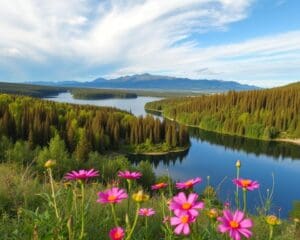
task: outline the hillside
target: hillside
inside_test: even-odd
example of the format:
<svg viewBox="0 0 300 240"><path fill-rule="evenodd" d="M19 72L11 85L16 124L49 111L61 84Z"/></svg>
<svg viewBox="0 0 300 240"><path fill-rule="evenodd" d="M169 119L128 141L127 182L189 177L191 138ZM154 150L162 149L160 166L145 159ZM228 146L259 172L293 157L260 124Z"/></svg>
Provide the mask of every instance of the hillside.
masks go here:
<svg viewBox="0 0 300 240"><path fill-rule="evenodd" d="M184 124L193 126L212 131L223 133L261 139L273 139L278 138L282 139L295 138L300 138L300 82L285 86L263 90L258 90L239 92L231 91L227 93L207 96L191 97L163 100L146 104L146 109L162 111L164 116L175 120Z"/></svg>
<svg viewBox="0 0 300 240"><path fill-rule="evenodd" d="M49 85L53 86L76 87L112 88L121 89L134 89L171 90L200 91L205 92L219 92L231 90L241 91L242 90L259 89L254 86L240 84L236 82L231 81L213 80L201 79L203 80L194 80L186 78L179 78L166 76L162 76L147 74L140 74L138 75L126 76L108 80L103 78L98 78L92 81L88 82L64 81L66 82L37 82L33 84Z"/></svg>
<svg viewBox="0 0 300 240"><path fill-rule="evenodd" d="M28 84L12 83L0 82L0 93L6 93L10 94L23 95L35 97L47 97L56 95L61 92L65 92L66 90L65 88L61 87L47 86L43 86Z"/></svg>

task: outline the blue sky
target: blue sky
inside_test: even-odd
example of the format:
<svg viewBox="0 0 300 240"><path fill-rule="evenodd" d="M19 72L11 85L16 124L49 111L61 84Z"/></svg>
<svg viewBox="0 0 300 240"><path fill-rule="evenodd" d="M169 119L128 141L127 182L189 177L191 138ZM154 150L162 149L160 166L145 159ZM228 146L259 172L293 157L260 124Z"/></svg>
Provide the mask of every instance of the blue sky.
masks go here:
<svg viewBox="0 0 300 240"><path fill-rule="evenodd" d="M49 1L27 0L0 0L0 81L14 82L35 81L58 81L69 80L88 81L101 76L109 78L146 72L154 74L168 75L196 79L214 79L231 80L266 87L277 86L300 80L300 1L296 0L103 0L53 0Z"/></svg>

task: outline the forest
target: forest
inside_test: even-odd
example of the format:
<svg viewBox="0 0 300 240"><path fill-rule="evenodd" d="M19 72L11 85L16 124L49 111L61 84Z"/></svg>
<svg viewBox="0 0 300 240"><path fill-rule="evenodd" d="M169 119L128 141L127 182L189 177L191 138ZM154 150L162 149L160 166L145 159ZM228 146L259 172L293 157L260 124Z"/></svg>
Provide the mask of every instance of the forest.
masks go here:
<svg viewBox="0 0 300 240"><path fill-rule="evenodd" d="M84 89L74 88L70 90L71 93L75 99L85 99L89 100L90 99L97 100L102 99L121 98L137 98L137 94L132 92L129 92L125 90L119 90L99 89Z"/></svg>
<svg viewBox="0 0 300 240"><path fill-rule="evenodd" d="M252 138L263 139L288 138L300 138L300 83L295 83L287 86L269 89L238 92L232 91L222 94L217 94L206 96L167 99L146 104L145 108L149 110L154 110L162 112L165 117L172 119L184 124L198 127L207 130Z"/></svg>
<svg viewBox="0 0 300 240"><path fill-rule="evenodd" d="M28 84L10 83L0 82L0 93L5 93L9 94L22 95L36 97L40 98L45 97L54 96L62 92L66 92L67 90L66 88L62 87L47 86L43 86Z"/></svg>
<svg viewBox="0 0 300 240"><path fill-rule="evenodd" d="M151 116L143 117L136 117L130 113L113 108L105 107L75 105L63 103L58 103L26 97L0 94L0 136L8 139L13 143L20 141L26 141L30 149L47 146L50 141L57 136L63 141L69 153L73 153L78 162L86 161L90 152L95 151L102 153L109 151L132 151L152 151L152 147L158 151L160 148L167 151L181 147L186 147L189 143L189 137L186 128L177 125L169 121L161 121ZM139 145L143 146L142 150Z"/></svg>

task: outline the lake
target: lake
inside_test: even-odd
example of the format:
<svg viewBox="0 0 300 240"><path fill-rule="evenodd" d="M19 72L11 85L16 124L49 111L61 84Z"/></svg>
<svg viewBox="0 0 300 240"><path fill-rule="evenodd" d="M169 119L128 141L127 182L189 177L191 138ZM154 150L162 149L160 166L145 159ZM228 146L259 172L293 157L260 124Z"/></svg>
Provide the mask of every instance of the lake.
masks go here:
<svg viewBox="0 0 300 240"><path fill-rule="evenodd" d="M216 188L219 186L218 194L221 200L234 204L234 194L235 186L231 183L236 174L235 163L238 159L242 162L241 173L241 177L248 178L259 181L261 185L259 191L248 192L248 201L251 209L261 206L261 202L266 196L268 189L271 191L274 178L274 183L273 204L271 213L286 217L291 210L293 201L300 200L300 146L286 143L263 141L231 136L209 132L193 128L189 128L191 142L191 146L189 150L183 153L160 157L131 157L131 161L151 160L157 174L161 175L168 174L175 180L185 180L198 176L202 177L203 181L196 189L202 191L207 184L207 177L209 176L210 184ZM147 114L144 109L144 105L148 102L161 99L154 97L140 97L133 99L82 100L74 99L70 93L62 93L55 97L46 99L61 102L66 102L80 104L87 104L101 106L110 106L129 111L138 116Z"/></svg>

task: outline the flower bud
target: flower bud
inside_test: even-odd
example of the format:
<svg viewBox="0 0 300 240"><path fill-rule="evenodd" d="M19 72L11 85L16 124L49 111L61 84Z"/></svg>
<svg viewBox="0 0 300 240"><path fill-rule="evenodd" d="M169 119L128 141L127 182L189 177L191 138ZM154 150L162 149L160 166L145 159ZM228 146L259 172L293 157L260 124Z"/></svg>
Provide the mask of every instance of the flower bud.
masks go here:
<svg viewBox="0 0 300 240"><path fill-rule="evenodd" d="M56 161L54 160L48 159L50 160L46 161L46 163L44 165L45 168L52 168L56 165Z"/></svg>
<svg viewBox="0 0 300 240"><path fill-rule="evenodd" d="M144 202L148 200L149 199L149 195L145 194L144 194L142 190L141 190L136 193L132 195L133 200L139 203L142 202Z"/></svg>
<svg viewBox="0 0 300 240"><path fill-rule="evenodd" d="M275 225L279 225L281 224L281 220L279 219L274 215L270 215L266 217L266 222L270 225L274 226Z"/></svg>
<svg viewBox="0 0 300 240"><path fill-rule="evenodd" d="M241 167L241 162L242 161L238 160L236 162L236 167L239 168Z"/></svg>

